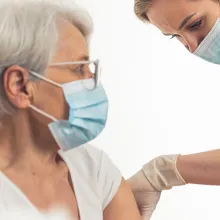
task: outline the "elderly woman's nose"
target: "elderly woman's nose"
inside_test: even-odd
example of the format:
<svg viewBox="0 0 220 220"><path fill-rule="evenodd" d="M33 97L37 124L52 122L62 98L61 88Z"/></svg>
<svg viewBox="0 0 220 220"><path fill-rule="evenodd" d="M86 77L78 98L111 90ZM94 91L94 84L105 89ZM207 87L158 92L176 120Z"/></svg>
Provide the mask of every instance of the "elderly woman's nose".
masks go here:
<svg viewBox="0 0 220 220"><path fill-rule="evenodd" d="M92 72L92 70L88 67L87 66L86 71L85 78L93 78L94 76L94 72Z"/></svg>
<svg viewBox="0 0 220 220"><path fill-rule="evenodd" d="M94 77L94 73L92 73L89 69L88 78L93 78Z"/></svg>

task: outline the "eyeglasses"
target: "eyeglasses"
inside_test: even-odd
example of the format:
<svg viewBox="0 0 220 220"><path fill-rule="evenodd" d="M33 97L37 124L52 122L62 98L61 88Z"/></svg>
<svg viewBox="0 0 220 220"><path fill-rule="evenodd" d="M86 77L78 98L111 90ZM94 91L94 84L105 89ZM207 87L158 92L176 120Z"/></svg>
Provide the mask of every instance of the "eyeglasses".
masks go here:
<svg viewBox="0 0 220 220"><path fill-rule="evenodd" d="M95 83L95 87L97 87L99 85L100 81L101 72L100 61L98 59L93 61L94 60L87 61L83 60L83 61L64 62L61 62L50 64L50 66L57 66L72 65L87 64L90 72L92 73Z"/></svg>

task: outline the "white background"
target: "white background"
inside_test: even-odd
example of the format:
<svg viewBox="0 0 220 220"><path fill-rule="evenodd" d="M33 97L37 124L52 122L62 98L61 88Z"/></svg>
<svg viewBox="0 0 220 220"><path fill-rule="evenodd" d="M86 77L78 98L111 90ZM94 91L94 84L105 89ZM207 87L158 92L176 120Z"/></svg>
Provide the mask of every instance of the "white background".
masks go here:
<svg viewBox="0 0 220 220"><path fill-rule="evenodd" d="M220 148L220 66L210 64L193 56L182 46L176 41L165 37L156 29L137 20L133 12L133 0L77 0L88 9L92 16L95 24L95 30L91 46L91 53L94 58L100 58L102 65L102 81L106 89L110 102L109 119L105 130L92 144L105 150L120 169L126 179L140 169L143 164L157 156L163 154L181 153L186 154ZM220 218L219 207L220 187L208 186L189 185L182 187L177 187L169 191L164 192L157 209L152 218L154 220L161 220L165 219L174 220L203 220Z"/></svg>

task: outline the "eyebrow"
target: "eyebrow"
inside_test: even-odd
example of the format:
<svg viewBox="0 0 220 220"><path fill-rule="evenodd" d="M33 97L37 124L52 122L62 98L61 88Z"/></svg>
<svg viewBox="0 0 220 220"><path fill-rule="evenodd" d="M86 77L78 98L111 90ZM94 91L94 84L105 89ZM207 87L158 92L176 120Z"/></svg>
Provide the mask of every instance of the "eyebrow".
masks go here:
<svg viewBox="0 0 220 220"><path fill-rule="evenodd" d="M78 60L73 60L73 62L78 61L88 61L89 60L89 56L83 56L77 59Z"/></svg>
<svg viewBox="0 0 220 220"><path fill-rule="evenodd" d="M194 13L190 15L185 18L181 23L178 29L180 30L181 29L185 26L188 22L196 13Z"/></svg>
<svg viewBox="0 0 220 220"><path fill-rule="evenodd" d="M194 13L190 15L183 19L183 20L180 25L179 24L178 30L181 30L188 22L195 14L196 16L196 13ZM163 35L168 36L172 35L173 34L169 34L163 33Z"/></svg>

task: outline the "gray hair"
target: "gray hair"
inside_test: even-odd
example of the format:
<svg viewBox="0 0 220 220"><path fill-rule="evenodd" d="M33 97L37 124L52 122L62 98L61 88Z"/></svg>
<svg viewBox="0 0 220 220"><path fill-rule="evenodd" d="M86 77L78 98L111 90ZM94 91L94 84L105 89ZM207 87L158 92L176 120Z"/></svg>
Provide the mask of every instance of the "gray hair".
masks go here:
<svg viewBox="0 0 220 220"><path fill-rule="evenodd" d="M92 20L87 12L81 9L74 4L70 5L71 4L65 5L60 3L61 1L57 4L48 0L22 0L18 1L10 0L1 0L0 5L0 116L4 116L6 114L10 114L13 108L8 101L4 92L3 79L3 74L6 68L15 64L32 71L42 74L44 73L51 61L52 56L55 52L59 35L57 18L61 18L70 22L77 27L88 41L93 28Z"/></svg>
<svg viewBox="0 0 220 220"><path fill-rule="evenodd" d="M146 13L147 13L147 11L152 3L152 0L135 0L134 11L136 15L141 21L145 22L149 22L149 20Z"/></svg>

